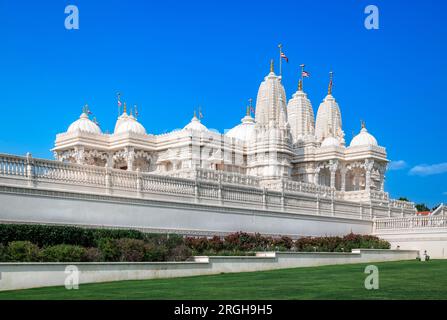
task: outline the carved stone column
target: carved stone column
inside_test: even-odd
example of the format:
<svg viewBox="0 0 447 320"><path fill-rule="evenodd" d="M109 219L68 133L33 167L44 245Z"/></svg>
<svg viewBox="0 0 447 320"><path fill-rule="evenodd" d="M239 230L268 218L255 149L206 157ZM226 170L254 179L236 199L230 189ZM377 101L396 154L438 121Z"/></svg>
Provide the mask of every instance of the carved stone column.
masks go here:
<svg viewBox="0 0 447 320"><path fill-rule="evenodd" d="M333 189L335 189L335 185L336 173L338 166L338 162L336 161L333 162L332 161L329 167L330 173L330 187Z"/></svg>
<svg viewBox="0 0 447 320"><path fill-rule="evenodd" d="M218 195L219 201L222 205L223 204L223 200L222 187L222 174L220 171L218 174Z"/></svg>
<svg viewBox="0 0 447 320"><path fill-rule="evenodd" d="M34 175L34 162L31 153L28 152L26 155L26 174L28 182L28 186L30 186L30 187L34 185L33 183Z"/></svg>
<svg viewBox="0 0 447 320"><path fill-rule="evenodd" d="M131 148L127 148L126 152L127 158L127 171L132 171L133 169L134 157L135 153L133 148L129 147Z"/></svg>
<svg viewBox="0 0 447 320"><path fill-rule="evenodd" d="M109 153L107 156L106 167L111 168L113 168L114 164L113 155L113 153Z"/></svg>
<svg viewBox="0 0 447 320"><path fill-rule="evenodd" d="M385 165L381 165L379 170L380 176L380 191L384 192L385 177L385 173L387 168L387 164L383 164Z"/></svg>
<svg viewBox="0 0 447 320"><path fill-rule="evenodd" d="M366 159L365 162L365 191L370 192L371 188L371 172L373 168L374 162L375 161Z"/></svg>
<svg viewBox="0 0 447 320"><path fill-rule="evenodd" d="M140 170L140 168L137 168L137 196L140 197L142 196L143 183L142 176Z"/></svg>
<svg viewBox="0 0 447 320"><path fill-rule="evenodd" d="M85 153L84 147L76 147L75 150L76 158L76 162L79 164L84 164L84 151Z"/></svg>
<svg viewBox="0 0 447 320"><path fill-rule="evenodd" d="M281 180L281 210L284 211L285 203L285 181L283 177Z"/></svg>
<svg viewBox="0 0 447 320"><path fill-rule="evenodd" d="M262 196L263 208L266 209L267 207L267 199L266 188L267 187L263 186L262 191L263 191Z"/></svg>
<svg viewBox="0 0 447 320"><path fill-rule="evenodd" d="M108 194L112 194L112 179L111 170L109 166L106 166L105 171L105 181L106 193Z"/></svg>
<svg viewBox="0 0 447 320"><path fill-rule="evenodd" d="M319 185L319 175L320 169L321 168L317 167L314 172L314 183L315 185Z"/></svg>
<svg viewBox="0 0 447 320"><path fill-rule="evenodd" d="M344 166L340 169L341 181L341 191L345 191L346 189L346 176L347 170Z"/></svg>

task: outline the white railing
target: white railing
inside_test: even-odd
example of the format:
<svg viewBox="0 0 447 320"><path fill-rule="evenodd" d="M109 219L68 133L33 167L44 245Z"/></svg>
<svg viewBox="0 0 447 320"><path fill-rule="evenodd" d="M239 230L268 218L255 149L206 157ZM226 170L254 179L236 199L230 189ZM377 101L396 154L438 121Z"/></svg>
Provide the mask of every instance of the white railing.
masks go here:
<svg viewBox="0 0 447 320"><path fill-rule="evenodd" d="M287 180L267 183L262 183L259 178L233 173L201 169L180 171L177 176L172 176L134 171L126 171L95 166L72 164L53 160L35 159L30 156L24 157L0 154L0 186L16 186L77 192L146 198L161 199L209 204L228 205L232 206L274 210L296 213L337 216L361 219L371 219L375 216L382 217L390 217L414 214L414 206L410 203L400 201L378 202L347 201L346 196L349 192L336 191L329 187ZM385 199L383 195L376 193L373 197Z"/></svg>
<svg viewBox="0 0 447 320"><path fill-rule="evenodd" d="M433 216L443 215L447 215L447 205L441 204L430 214Z"/></svg>
<svg viewBox="0 0 447 320"><path fill-rule="evenodd" d="M374 224L374 228L375 232L385 231L389 231L416 230L422 229L447 228L447 216L409 216L411 217L391 218L383 218L375 219Z"/></svg>
<svg viewBox="0 0 447 320"><path fill-rule="evenodd" d="M215 181L220 181L223 183L260 187L260 180L258 177L229 172L215 170L196 168L198 169L184 169L165 173L169 176L183 178L204 180Z"/></svg>
<svg viewBox="0 0 447 320"><path fill-rule="evenodd" d="M343 197L345 200L360 201L370 200L379 201L383 201L387 202L390 201L388 192L383 192L383 191L372 190L368 193L364 191L350 191L344 192Z"/></svg>
<svg viewBox="0 0 447 320"><path fill-rule="evenodd" d="M329 187L307 183L295 181L287 180L283 180L279 181L269 182L262 184L267 188L272 190L290 192L306 193L313 194L325 197L332 197L341 198L338 192Z"/></svg>
<svg viewBox="0 0 447 320"><path fill-rule="evenodd" d="M394 208L403 209L414 210L414 213L416 213L414 203L411 202L398 200L390 199L389 204L390 202L390 206Z"/></svg>

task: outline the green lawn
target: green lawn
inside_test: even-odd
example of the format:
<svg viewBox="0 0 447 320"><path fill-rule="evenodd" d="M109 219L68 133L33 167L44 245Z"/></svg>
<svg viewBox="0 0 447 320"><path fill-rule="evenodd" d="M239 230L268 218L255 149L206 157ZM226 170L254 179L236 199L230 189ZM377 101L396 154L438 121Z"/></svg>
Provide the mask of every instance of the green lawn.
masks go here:
<svg viewBox="0 0 447 320"><path fill-rule="evenodd" d="M366 264L345 265L288 269L258 272L225 274L182 278L127 281L80 285L79 290L67 290L62 287L52 287L4 292L0 292L0 299L447 299L447 260L432 260L428 262L411 261L375 263L379 270L380 288L376 290L365 290L364 285L365 276L364 271Z"/></svg>

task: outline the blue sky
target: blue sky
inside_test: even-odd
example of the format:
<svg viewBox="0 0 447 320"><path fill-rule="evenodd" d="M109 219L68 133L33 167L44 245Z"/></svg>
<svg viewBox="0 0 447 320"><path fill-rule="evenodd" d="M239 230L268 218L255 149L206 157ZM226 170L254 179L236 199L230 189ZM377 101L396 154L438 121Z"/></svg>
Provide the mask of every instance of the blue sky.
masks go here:
<svg viewBox="0 0 447 320"><path fill-rule="evenodd" d="M283 80L288 98L296 91L300 63L305 63L311 76L304 85L315 110L326 94L329 70L334 70L334 94L340 105L347 142L360 130L360 119L365 119L368 129L387 150L393 169L388 172L386 187L393 197L405 196L416 202L425 202L431 206L447 200L447 133L445 127L447 112L445 97L447 78L446 41L447 29L443 21L447 5L444 1L317 0L271 1L110 1L77 0L48 2L0 0L0 93L3 115L0 119L0 153L24 154L29 151L36 157L50 158L56 132L64 132L69 124L78 117L84 104L88 103L104 131L113 129L117 117L116 92L122 92L122 100L140 107L140 120L150 133L160 133L184 126L190 119L195 107L202 105L205 126L223 131L239 123L249 98L255 98L259 84L268 72L270 59L278 56L277 45L281 42L290 61L283 67ZM364 8L370 4L379 6L380 30L367 30L364 26ZM70 4L79 6L80 30L65 30L65 7Z"/></svg>

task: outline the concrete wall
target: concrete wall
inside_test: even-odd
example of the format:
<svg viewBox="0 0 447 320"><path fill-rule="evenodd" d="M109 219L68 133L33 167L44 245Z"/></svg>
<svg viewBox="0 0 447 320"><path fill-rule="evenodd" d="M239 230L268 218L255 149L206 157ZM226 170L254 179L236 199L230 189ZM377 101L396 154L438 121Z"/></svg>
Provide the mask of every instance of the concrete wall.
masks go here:
<svg viewBox="0 0 447 320"><path fill-rule="evenodd" d="M0 192L0 222L6 223L11 222L76 225L95 227L113 227L132 228L149 232L171 232L192 235L202 235L225 234L239 231L256 232L267 235L288 235L295 238L301 236L345 235L351 232L362 234L370 234L372 230L372 221L339 217L310 214L295 213L258 209L196 203L189 203L104 195L99 195L28 188L2 188Z"/></svg>
<svg viewBox="0 0 447 320"><path fill-rule="evenodd" d="M447 259L447 230L438 230L430 229L428 230L403 231L392 233L385 233L375 234L379 237L390 242L392 250L398 247L407 250L419 250L422 256L425 250L431 258L440 259Z"/></svg>
<svg viewBox="0 0 447 320"><path fill-rule="evenodd" d="M81 285L87 283L162 278L179 277L236 272L246 272L287 268L356 263L369 263L385 261L411 260L416 259L419 251L394 250L365 250L355 250L351 253L305 253L283 252L263 252L251 257L195 257L192 262L126 263L78 263L74 264L66 263L0 263L0 291L49 286L60 286L64 284L68 274L65 273L66 267L75 264L79 271L79 281Z"/></svg>

